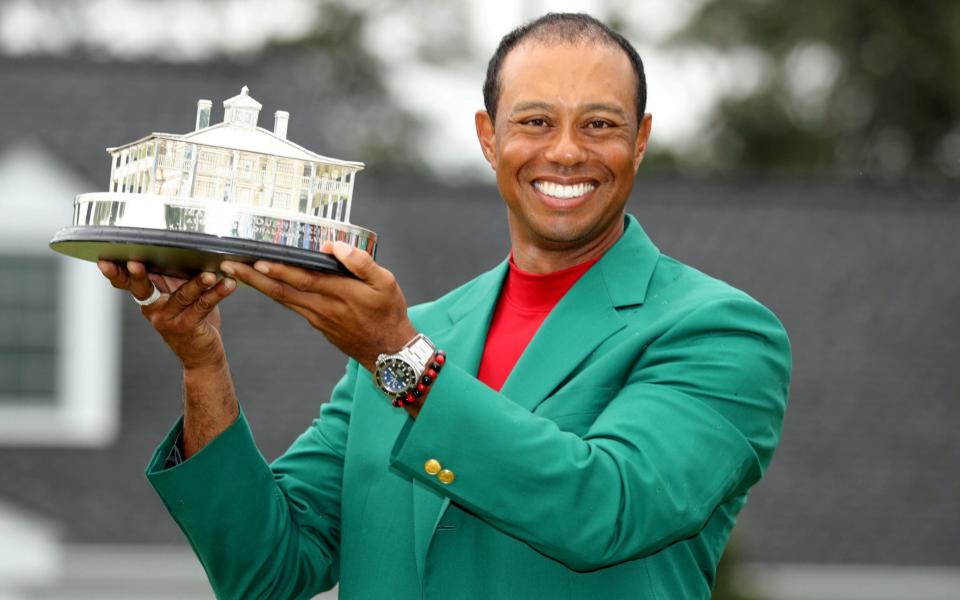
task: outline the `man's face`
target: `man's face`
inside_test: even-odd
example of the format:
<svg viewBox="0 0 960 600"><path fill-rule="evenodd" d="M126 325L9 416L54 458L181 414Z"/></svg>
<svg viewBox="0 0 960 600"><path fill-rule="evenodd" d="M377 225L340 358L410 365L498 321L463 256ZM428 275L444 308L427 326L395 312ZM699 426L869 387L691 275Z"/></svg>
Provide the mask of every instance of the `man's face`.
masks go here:
<svg viewBox="0 0 960 600"><path fill-rule="evenodd" d="M508 207L511 236L515 249L531 245L544 250L571 251L612 244L622 232L624 207L646 147L651 117L644 115L639 128L634 99L636 80L629 59L621 49L601 44L545 44L531 41L522 43L508 54L501 69L501 89L495 124L484 110L477 113L476 126L484 155L496 173L498 188Z"/></svg>

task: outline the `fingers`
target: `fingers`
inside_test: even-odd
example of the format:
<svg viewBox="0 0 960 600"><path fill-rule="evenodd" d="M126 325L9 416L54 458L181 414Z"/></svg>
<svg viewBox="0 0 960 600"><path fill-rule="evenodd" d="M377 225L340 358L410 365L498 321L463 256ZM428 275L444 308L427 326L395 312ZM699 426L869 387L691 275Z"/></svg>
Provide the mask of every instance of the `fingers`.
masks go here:
<svg viewBox="0 0 960 600"><path fill-rule="evenodd" d="M119 274L120 269L119 266L112 262L105 260L99 260L97 263L98 268L105 277L112 282Z"/></svg>
<svg viewBox="0 0 960 600"><path fill-rule="evenodd" d="M110 282L114 288L130 291L136 298L143 300L149 297L153 290L151 282L147 278L146 269L142 264L134 261L127 262L125 267L107 260L100 260L97 264L101 272Z"/></svg>
<svg viewBox="0 0 960 600"><path fill-rule="evenodd" d="M316 293L316 281L312 278L316 275L306 270L294 267L258 261L255 268L243 263L228 261L224 261L220 267L223 272L236 278L278 302L288 305L293 304L308 308L308 293Z"/></svg>
<svg viewBox="0 0 960 600"><path fill-rule="evenodd" d="M205 291L211 287L216 281L216 277L213 273L205 272L196 276L177 288L171 295L172 305L170 312L179 312L195 303Z"/></svg>
<svg viewBox="0 0 960 600"><path fill-rule="evenodd" d="M193 323L207 318L211 312L215 310L221 300L232 294L236 287L236 281L231 278L223 278L213 286L206 289L199 293L195 300L190 304L180 313L188 322ZM213 276L211 282L216 281L216 277L211 273L206 274ZM176 298L176 292L173 297Z"/></svg>
<svg viewBox="0 0 960 600"><path fill-rule="evenodd" d="M135 297L140 300L145 300L153 294L154 285L150 280L145 266L141 263L133 261L126 262L126 268L129 283L128 288Z"/></svg>
<svg viewBox="0 0 960 600"><path fill-rule="evenodd" d="M332 253L346 268L360 279L378 289L383 289L394 284L395 280L391 272L377 265L369 253L341 241L337 241L332 246Z"/></svg>
<svg viewBox="0 0 960 600"><path fill-rule="evenodd" d="M241 273L240 279L276 300L298 302L293 298L303 298L305 295L293 293L297 291L329 295L359 283L354 280L283 264L259 260L253 266L253 270L267 278L259 277L253 273L248 265L230 261L221 264L221 270L228 274ZM379 266L368 253L342 242L325 242L320 250L331 253L346 266L349 271L358 277L359 282L380 291L387 290L396 285L396 280L391 272ZM290 289L275 286L266 288L271 281L285 283Z"/></svg>
<svg viewBox="0 0 960 600"><path fill-rule="evenodd" d="M98 260L97 265L102 274L108 279L112 286L118 289L128 289L129 283L129 277L126 269L115 263L105 260Z"/></svg>
<svg viewBox="0 0 960 600"><path fill-rule="evenodd" d="M209 272L202 273L189 280L183 280L149 273L142 263L130 261L123 266L106 260L101 260L97 263L99 269L115 288L129 291L138 299L142 300L151 296L154 287L167 296L162 297L154 303L141 309L152 321L170 320L175 319L186 313L190 313L197 319L205 318L217 305L221 300L232 293L236 287L236 281L227 277L218 283L216 276Z"/></svg>
<svg viewBox="0 0 960 600"><path fill-rule="evenodd" d="M210 272L204 272L187 281L172 291L162 306L158 301L158 307L151 317L151 321L166 320L172 320L185 316L189 322L198 321L208 315L222 299L231 294L237 285L233 279L225 278L218 283L216 275Z"/></svg>

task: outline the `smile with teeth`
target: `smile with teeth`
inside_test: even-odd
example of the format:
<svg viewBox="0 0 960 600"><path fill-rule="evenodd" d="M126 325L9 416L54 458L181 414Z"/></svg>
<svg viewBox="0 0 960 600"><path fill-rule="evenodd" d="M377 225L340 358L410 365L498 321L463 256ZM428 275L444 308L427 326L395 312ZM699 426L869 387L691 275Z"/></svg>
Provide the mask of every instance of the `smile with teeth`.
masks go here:
<svg viewBox="0 0 960 600"><path fill-rule="evenodd" d="M590 182L583 182L570 185L564 185L548 181L538 180L533 182L533 186L540 192L544 194L555 198L566 199L583 196L593 190L597 184Z"/></svg>

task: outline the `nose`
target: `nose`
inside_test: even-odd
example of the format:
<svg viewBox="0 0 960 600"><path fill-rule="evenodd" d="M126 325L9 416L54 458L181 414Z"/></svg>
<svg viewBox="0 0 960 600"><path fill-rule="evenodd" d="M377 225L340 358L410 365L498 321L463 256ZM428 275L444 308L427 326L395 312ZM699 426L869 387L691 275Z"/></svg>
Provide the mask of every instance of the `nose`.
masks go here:
<svg viewBox="0 0 960 600"><path fill-rule="evenodd" d="M572 166L586 161L586 152L578 138L578 134L575 128L563 127L557 130L544 156L549 161L564 166Z"/></svg>

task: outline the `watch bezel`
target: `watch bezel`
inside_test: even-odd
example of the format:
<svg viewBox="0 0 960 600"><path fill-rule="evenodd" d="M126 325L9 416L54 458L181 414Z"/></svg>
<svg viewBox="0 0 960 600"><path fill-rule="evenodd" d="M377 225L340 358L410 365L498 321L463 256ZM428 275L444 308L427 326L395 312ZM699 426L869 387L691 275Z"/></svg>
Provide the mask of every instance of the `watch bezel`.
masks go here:
<svg viewBox="0 0 960 600"><path fill-rule="evenodd" d="M378 386L384 393L394 396L401 396L405 395L414 389L419 378L417 368L409 361L401 357L394 355L389 356L382 356L377 362L377 367L375 373L375 379ZM396 377L404 381L406 386L401 390L394 391L384 382L383 373L388 369L394 369L399 372Z"/></svg>

